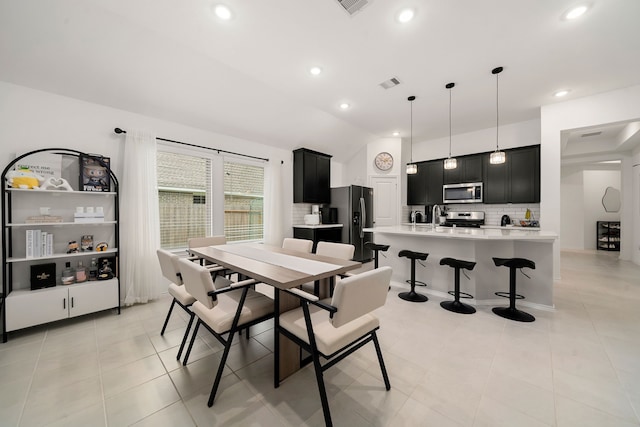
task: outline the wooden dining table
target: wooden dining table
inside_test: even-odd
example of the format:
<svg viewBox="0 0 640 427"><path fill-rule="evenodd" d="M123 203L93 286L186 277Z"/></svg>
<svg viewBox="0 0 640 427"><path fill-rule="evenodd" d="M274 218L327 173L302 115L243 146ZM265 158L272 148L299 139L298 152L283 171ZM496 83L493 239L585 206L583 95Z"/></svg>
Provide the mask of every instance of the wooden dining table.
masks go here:
<svg viewBox="0 0 640 427"><path fill-rule="evenodd" d="M278 331L278 314L299 307L300 299L288 293L279 291L300 286L305 283L318 281L327 284L335 277L362 266L360 262L300 252L263 244L251 243L242 243L192 248L188 249L190 253L240 274L272 286L274 290L275 312L274 320L275 326L274 330ZM274 377L282 380L300 369L301 363L301 350L299 346L287 338L276 333L274 339L274 343L279 349L279 356L274 365Z"/></svg>

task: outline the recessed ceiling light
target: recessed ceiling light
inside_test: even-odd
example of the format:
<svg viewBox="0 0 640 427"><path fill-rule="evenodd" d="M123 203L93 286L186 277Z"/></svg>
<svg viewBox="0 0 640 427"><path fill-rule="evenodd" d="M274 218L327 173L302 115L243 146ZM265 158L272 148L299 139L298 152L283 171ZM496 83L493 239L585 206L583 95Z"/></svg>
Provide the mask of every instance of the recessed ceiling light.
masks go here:
<svg viewBox="0 0 640 427"><path fill-rule="evenodd" d="M214 6L214 12L219 19L224 20L229 20L232 18L232 14L230 9L225 5L221 4L217 4L219 5Z"/></svg>
<svg viewBox="0 0 640 427"><path fill-rule="evenodd" d="M322 68L318 67L319 66L315 66L311 68L310 67L309 73L315 76L316 76L322 73Z"/></svg>
<svg viewBox="0 0 640 427"><path fill-rule="evenodd" d="M401 23L406 23L410 21L414 18L415 14L414 10L412 9L404 9L399 12L397 16L397 20Z"/></svg>
<svg viewBox="0 0 640 427"><path fill-rule="evenodd" d="M391 134L395 137L400 136L400 132L396 132L398 131L394 132Z"/></svg>
<svg viewBox="0 0 640 427"><path fill-rule="evenodd" d="M345 110L349 108L350 108L350 104L346 103L341 103L340 106L341 109Z"/></svg>
<svg viewBox="0 0 640 427"><path fill-rule="evenodd" d="M589 8L589 5L585 4L583 4L572 8L563 14L563 18L566 20L571 20L576 19L584 15Z"/></svg>
<svg viewBox="0 0 640 427"><path fill-rule="evenodd" d="M570 91L565 89L566 90L560 90L554 93L553 96L558 98L566 96Z"/></svg>

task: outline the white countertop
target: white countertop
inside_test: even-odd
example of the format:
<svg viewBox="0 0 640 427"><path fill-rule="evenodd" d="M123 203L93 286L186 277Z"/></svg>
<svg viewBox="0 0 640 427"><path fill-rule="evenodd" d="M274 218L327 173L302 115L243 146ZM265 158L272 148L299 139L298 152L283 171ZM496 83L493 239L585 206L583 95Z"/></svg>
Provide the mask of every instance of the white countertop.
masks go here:
<svg viewBox="0 0 640 427"><path fill-rule="evenodd" d="M331 228L342 228L344 224L325 224L309 225L304 224L300 225L293 225L293 228L303 228L312 229Z"/></svg>
<svg viewBox="0 0 640 427"><path fill-rule="evenodd" d="M415 226L411 225L402 225L368 228L364 229L365 232L381 233L422 237L448 238L472 240L554 240L558 237L556 233L544 231L528 229L524 227L477 228L453 227L446 227L436 226L435 229L429 224L416 224Z"/></svg>

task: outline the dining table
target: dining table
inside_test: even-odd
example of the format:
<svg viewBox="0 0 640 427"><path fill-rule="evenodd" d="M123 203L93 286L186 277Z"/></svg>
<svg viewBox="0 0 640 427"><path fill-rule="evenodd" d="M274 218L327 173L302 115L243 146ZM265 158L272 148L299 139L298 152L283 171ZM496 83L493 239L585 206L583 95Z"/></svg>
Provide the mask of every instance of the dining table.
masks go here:
<svg viewBox="0 0 640 427"><path fill-rule="evenodd" d="M306 283L318 281L324 284L321 288L328 289L328 285L337 277L360 267L360 262L285 249L280 247L257 243L234 243L222 245L188 248L191 254L235 272L274 287L274 332L278 330L278 314L300 306L300 298L283 291ZM302 364L301 350L299 346L287 338L275 332L274 344L279 350L279 357L274 362L274 384L299 370Z"/></svg>

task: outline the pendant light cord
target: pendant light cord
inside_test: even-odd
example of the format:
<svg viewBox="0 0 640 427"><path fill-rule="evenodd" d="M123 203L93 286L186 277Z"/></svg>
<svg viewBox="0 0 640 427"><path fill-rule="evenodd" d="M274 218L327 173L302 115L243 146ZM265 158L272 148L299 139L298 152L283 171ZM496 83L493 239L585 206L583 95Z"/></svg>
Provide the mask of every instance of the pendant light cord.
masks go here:
<svg viewBox="0 0 640 427"><path fill-rule="evenodd" d="M413 100L410 100L410 163L413 163L412 158L412 120L413 114L412 112Z"/></svg>
<svg viewBox="0 0 640 427"><path fill-rule="evenodd" d="M451 89L449 88L449 115L449 158L451 158L451 150L452 130L452 122L451 115L452 117L451 110L452 98Z"/></svg>
<svg viewBox="0 0 640 427"><path fill-rule="evenodd" d="M499 151L499 72L496 73L496 152Z"/></svg>

